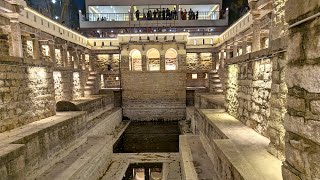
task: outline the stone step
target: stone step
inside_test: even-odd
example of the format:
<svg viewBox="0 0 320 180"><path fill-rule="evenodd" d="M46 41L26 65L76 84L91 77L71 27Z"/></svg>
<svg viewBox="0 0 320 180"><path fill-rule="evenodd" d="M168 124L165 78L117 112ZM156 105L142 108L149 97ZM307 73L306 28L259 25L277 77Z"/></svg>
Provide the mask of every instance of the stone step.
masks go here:
<svg viewBox="0 0 320 180"><path fill-rule="evenodd" d="M201 131L206 133L201 135L201 139L209 154L213 164L223 164L222 171L217 172L221 179L229 179L230 170L240 178L243 179L265 179L282 180L282 175L281 170L282 162L267 151L269 140L252 129L246 126L241 122L227 113L225 112L218 112L212 109L196 109L195 114L202 119L203 123L199 129ZM212 129L207 132L203 129ZM212 139L212 134L215 134L214 139ZM218 161L217 155L219 159Z"/></svg>

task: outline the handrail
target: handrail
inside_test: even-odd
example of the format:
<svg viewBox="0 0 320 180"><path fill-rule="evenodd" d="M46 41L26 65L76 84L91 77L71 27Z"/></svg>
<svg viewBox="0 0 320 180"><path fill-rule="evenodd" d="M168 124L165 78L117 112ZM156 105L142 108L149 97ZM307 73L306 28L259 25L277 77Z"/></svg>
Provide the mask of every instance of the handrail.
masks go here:
<svg viewBox="0 0 320 180"><path fill-rule="evenodd" d="M190 13L188 12L182 12L178 11L177 14L173 14L175 15L164 13L166 14L159 13L153 14L153 12L151 12L151 14L142 13L137 14L135 13L88 13L87 12L86 17L83 17L82 21L128 21L149 20L217 20L223 17L223 16L220 11L211 11L197 12Z"/></svg>

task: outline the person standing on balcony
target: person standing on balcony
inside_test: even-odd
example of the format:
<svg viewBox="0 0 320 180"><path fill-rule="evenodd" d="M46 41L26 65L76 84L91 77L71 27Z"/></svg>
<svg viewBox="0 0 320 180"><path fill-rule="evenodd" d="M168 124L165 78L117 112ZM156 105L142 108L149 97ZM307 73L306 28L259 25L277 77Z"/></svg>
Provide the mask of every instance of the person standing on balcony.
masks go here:
<svg viewBox="0 0 320 180"><path fill-rule="evenodd" d="M156 20L158 12L155 10L153 12L153 19Z"/></svg>
<svg viewBox="0 0 320 180"><path fill-rule="evenodd" d="M162 19L165 20L166 18L166 13L165 8L163 8L162 13Z"/></svg>
<svg viewBox="0 0 320 180"><path fill-rule="evenodd" d="M158 8L157 10L158 16L158 20L161 20L161 12Z"/></svg>
<svg viewBox="0 0 320 180"><path fill-rule="evenodd" d="M198 20L199 14L199 12L197 11L195 16L196 20Z"/></svg>
<svg viewBox="0 0 320 180"><path fill-rule="evenodd" d="M184 9L180 8L180 20L183 20L183 16L184 12L183 14L183 10Z"/></svg>
<svg viewBox="0 0 320 180"><path fill-rule="evenodd" d="M171 12L168 7L166 10L166 19L168 20L172 19L170 18L171 14L170 16Z"/></svg>
<svg viewBox="0 0 320 180"><path fill-rule="evenodd" d="M183 15L183 20L186 20L187 18L187 12L185 8Z"/></svg>
<svg viewBox="0 0 320 180"><path fill-rule="evenodd" d="M173 9L172 13L173 14L172 17L173 15L172 19L177 20L177 11L174 7L174 11Z"/></svg>
<svg viewBox="0 0 320 180"><path fill-rule="evenodd" d="M138 9L136 12L135 11L137 21L141 20L140 19L139 15L140 17L140 13Z"/></svg>

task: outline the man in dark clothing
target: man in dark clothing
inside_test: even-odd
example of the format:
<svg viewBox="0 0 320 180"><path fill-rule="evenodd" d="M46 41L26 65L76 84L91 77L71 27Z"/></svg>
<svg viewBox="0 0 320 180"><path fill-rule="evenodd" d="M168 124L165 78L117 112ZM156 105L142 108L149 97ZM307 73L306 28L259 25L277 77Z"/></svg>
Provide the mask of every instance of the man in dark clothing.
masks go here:
<svg viewBox="0 0 320 180"><path fill-rule="evenodd" d="M161 10L157 9L158 16L158 20L161 20Z"/></svg>
<svg viewBox="0 0 320 180"><path fill-rule="evenodd" d="M135 13L136 14L136 18L139 22L140 18L139 15L140 17L140 13L138 9Z"/></svg>
<svg viewBox="0 0 320 180"><path fill-rule="evenodd" d="M168 20L172 19L170 17L171 12L168 7L166 10L166 19Z"/></svg>
<svg viewBox="0 0 320 180"><path fill-rule="evenodd" d="M162 19L165 20L166 18L166 12L164 8L163 7L162 14Z"/></svg>
<svg viewBox="0 0 320 180"><path fill-rule="evenodd" d="M155 20L157 16L157 14L158 14L156 10L154 10L153 13L153 19Z"/></svg>

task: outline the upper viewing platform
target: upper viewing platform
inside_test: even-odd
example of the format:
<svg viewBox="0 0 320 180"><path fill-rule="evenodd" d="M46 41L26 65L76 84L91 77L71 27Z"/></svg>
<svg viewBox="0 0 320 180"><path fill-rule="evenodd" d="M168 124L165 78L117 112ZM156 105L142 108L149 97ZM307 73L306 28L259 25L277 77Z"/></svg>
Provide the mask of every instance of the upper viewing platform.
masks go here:
<svg viewBox="0 0 320 180"><path fill-rule="evenodd" d="M202 31L213 35L220 34L228 24L228 11L221 10L222 4L222 0L201 0L196 2L188 0L176 0L163 2L161 1L144 1L138 0L134 1L126 0L117 1L113 0L109 1L97 0L86 0L86 14L80 12L80 28L88 30L95 29L106 29L114 31L120 31L128 33L148 32L146 33L155 32L185 32Z"/></svg>

